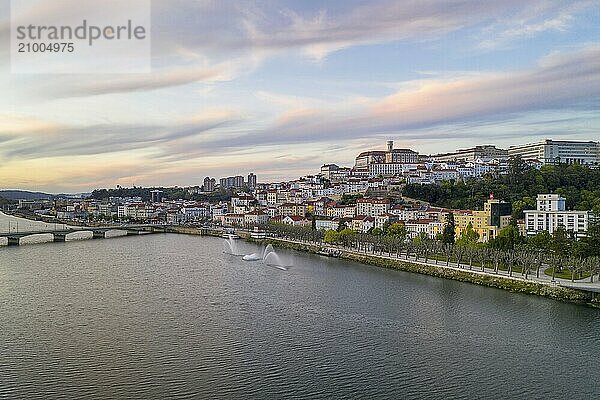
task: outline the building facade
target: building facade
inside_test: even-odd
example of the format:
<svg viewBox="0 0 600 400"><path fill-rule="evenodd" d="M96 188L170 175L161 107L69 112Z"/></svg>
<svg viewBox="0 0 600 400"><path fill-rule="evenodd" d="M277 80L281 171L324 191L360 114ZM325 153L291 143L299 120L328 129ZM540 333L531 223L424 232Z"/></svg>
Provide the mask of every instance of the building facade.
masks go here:
<svg viewBox="0 0 600 400"><path fill-rule="evenodd" d="M543 164L558 164L562 163L571 164L578 164L592 166L600 166L600 142L588 141L557 141L549 139L541 142L509 147L508 152L510 157L515 157L519 156L525 160L538 160Z"/></svg>
<svg viewBox="0 0 600 400"><path fill-rule="evenodd" d="M509 153L508 150L498 148L492 145L480 145L482 146L477 146L467 149L460 149L451 153L444 153L431 156L432 159L437 162L456 162L460 161L465 162L473 162L477 160L505 159L509 157Z"/></svg>
<svg viewBox="0 0 600 400"><path fill-rule="evenodd" d="M551 235L559 226L563 226L567 231L571 232L577 237L582 237L586 235L589 225L591 215L591 211L567 211L565 205L565 199L557 194L541 194L537 196L537 210L525 210L525 228L527 235L534 235L543 231L548 231Z"/></svg>

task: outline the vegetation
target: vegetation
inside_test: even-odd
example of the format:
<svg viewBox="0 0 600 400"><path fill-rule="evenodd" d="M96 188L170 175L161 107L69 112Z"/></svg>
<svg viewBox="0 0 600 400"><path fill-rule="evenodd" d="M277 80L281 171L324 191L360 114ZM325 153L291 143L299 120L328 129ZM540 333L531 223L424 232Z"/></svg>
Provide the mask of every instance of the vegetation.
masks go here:
<svg viewBox="0 0 600 400"><path fill-rule="evenodd" d="M460 237L453 242L442 233L438 240L432 240L423 234L411 240L407 239L406 229L400 224L392 224L382 229L377 228L368 233L358 233L345 227L340 230L317 231L309 227L297 227L281 224L269 224L265 229L279 237L316 244L323 243L340 246L352 250L376 254L394 255L399 258L428 261L440 262L447 266L453 265L459 268L490 270L497 274L504 270L511 277L518 273L526 280L534 273L538 278L543 271L550 271L551 276L572 279L570 280L588 278L593 282L594 276L600 273L600 224L591 227L586 238L576 240L563 229L559 229L552 235L541 233L527 240L519 236L515 227L510 225L502 230L496 239L487 244L477 242L478 236L471 226L464 230ZM445 230L448 237L455 237Z"/></svg>
<svg viewBox="0 0 600 400"><path fill-rule="evenodd" d="M128 188L118 187L115 189L100 189L94 190L91 194L91 198L98 200L105 200L111 197L140 197L144 201L150 201L151 197L151 191L156 190L161 190L165 198L169 200L178 200L211 201L209 202L228 201L231 199L233 192L229 190L221 190L210 193L203 194L189 193L186 189L177 187L169 188L157 187L159 188L146 188L133 186L133 188Z"/></svg>
<svg viewBox="0 0 600 400"><path fill-rule="evenodd" d="M0 197L0 207L8 205L16 204L17 202L13 200L7 199L3 197Z"/></svg>
<svg viewBox="0 0 600 400"><path fill-rule="evenodd" d="M598 307L598 301L593 299L590 301L589 295L582 291L558 286L554 287L530 281L511 280L501 276L479 275L456 269L441 268L434 265L426 265L391 259L342 252L341 257L351 260L380 267L393 269L422 274L471 283L516 292L548 297L564 301L568 301ZM274 241L266 240L276 246L302 251L318 252L319 244Z"/></svg>
<svg viewBox="0 0 600 400"><path fill-rule="evenodd" d="M588 167L579 165L567 165L545 166L540 169L529 167L519 158L510 160L508 173L503 175L489 174L481 179L472 179L465 181L445 181L438 185L430 185L408 184L404 189L402 193L408 197L428 202L437 206L455 209L480 209L492 193L497 197L513 204L513 218L518 219L523 217L523 209L534 209L537 193L558 193L567 199L567 209L600 211L600 169L592 169Z"/></svg>
<svg viewBox="0 0 600 400"><path fill-rule="evenodd" d="M363 194L357 193L359 194L343 194L338 204L345 205L355 204L358 199L363 198Z"/></svg>

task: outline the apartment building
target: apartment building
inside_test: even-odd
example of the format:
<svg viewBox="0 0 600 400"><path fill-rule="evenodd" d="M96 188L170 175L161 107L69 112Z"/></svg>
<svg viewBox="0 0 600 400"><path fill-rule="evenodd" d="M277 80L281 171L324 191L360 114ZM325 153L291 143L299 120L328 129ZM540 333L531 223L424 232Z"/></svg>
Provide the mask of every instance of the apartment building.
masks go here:
<svg viewBox="0 0 600 400"><path fill-rule="evenodd" d="M525 227L527 235L534 235L542 231L548 231L551 235L559 226L563 226L566 230L571 232L577 237L585 236L588 229L591 215L591 211L566 211L565 200L566 199L557 194L539 194L537 197L537 205L536 210L525 210Z"/></svg>

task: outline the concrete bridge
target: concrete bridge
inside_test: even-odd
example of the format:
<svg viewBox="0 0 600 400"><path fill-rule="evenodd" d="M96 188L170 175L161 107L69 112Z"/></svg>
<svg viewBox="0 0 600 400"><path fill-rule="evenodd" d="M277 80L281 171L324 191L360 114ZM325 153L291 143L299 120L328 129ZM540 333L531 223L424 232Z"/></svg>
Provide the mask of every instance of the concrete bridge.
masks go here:
<svg viewBox="0 0 600 400"><path fill-rule="evenodd" d="M53 234L53 242L66 242L67 236L75 233L90 232L93 234L92 239L101 239L106 238L106 233L110 231L125 231L127 236L131 236L143 234L162 233L170 232L169 226L157 225L123 225L121 226L89 227L73 228L49 231L47 230L10 233L0 233L0 238L6 237L8 240L8 246L19 246L22 238L36 235L49 234Z"/></svg>

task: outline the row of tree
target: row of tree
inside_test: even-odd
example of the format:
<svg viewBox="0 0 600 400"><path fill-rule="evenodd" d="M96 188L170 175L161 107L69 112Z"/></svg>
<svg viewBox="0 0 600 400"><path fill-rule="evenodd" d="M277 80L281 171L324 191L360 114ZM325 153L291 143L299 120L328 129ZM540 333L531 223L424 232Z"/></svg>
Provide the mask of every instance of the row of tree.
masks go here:
<svg viewBox="0 0 600 400"><path fill-rule="evenodd" d="M297 227L276 223L270 223L265 227L269 232L279 237L306 242L331 244L354 250L370 252L374 254L384 254L418 260L439 262L464 268L492 269L496 273L501 270L507 271L509 276L519 272L526 280L533 272L538 278L543 268L548 268L553 277L569 277L573 280L588 277L593 281L595 275L600 272L600 226L594 226L587 238L576 241L560 229L552 235L542 233L529 239L506 245L511 239L504 239L486 244L477 242L476 231L466 229L458 240L450 240L450 227L434 240L423 234L409 240L405 227L401 224L392 224L379 231L374 229L369 233L359 233L344 227L340 230L317 231L309 227ZM499 237L511 236L514 232L513 228L505 228L507 233ZM590 251L586 253L576 250L586 246Z"/></svg>

